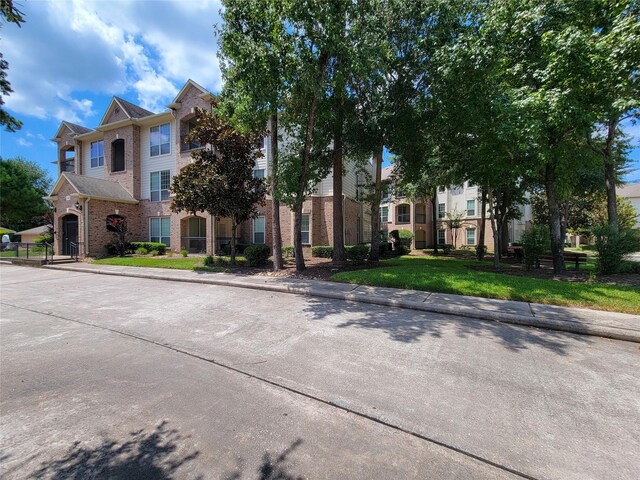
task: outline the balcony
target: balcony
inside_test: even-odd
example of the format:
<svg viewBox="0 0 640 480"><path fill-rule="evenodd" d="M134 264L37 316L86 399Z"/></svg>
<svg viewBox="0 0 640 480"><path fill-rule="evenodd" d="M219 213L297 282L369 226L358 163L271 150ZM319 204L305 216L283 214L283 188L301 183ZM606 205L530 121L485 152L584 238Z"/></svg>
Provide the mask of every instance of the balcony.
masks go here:
<svg viewBox="0 0 640 480"><path fill-rule="evenodd" d="M180 152L182 153L198 149L203 148L200 144L199 142L186 142L186 139L187 135L182 135L180 138Z"/></svg>
<svg viewBox="0 0 640 480"><path fill-rule="evenodd" d="M206 253L206 237L181 237L181 249L187 250L190 253Z"/></svg>

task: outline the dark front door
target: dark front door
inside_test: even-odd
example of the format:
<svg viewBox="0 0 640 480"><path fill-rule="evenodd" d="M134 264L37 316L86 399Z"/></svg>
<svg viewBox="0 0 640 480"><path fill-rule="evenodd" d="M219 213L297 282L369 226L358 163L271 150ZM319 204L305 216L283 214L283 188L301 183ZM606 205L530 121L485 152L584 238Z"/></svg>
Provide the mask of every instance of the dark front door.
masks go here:
<svg viewBox="0 0 640 480"><path fill-rule="evenodd" d="M62 218L63 233L62 240L62 255L68 255L75 254L75 251L72 252L71 243L77 245L78 241L78 218L74 215L68 215Z"/></svg>

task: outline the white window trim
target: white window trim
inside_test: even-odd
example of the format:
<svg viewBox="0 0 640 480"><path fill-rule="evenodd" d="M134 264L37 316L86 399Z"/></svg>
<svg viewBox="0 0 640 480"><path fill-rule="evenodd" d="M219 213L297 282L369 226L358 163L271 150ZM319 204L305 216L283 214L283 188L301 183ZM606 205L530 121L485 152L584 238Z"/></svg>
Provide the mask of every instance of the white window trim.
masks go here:
<svg viewBox="0 0 640 480"><path fill-rule="evenodd" d="M312 245L312 227L311 229L312 223L312 217L311 213L302 213L302 215L308 215L309 219L309 226L308 233L309 239L308 243L306 243L302 242L302 245ZM294 227L294 231L295 229L295 216L294 219L294 223L293 221ZM301 233L302 231L302 221L301 223Z"/></svg>
<svg viewBox="0 0 640 480"><path fill-rule="evenodd" d="M438 232L438 243L439 245L443 245L446 244L446 230L444 229L439 229ZM443 237L442 242L440 242L440 232L443 232Z"/></svg>
<svg viewBox="0 0 640 480"><path fill-rule="evenodd" d="M438 203L437 209L437 213L438 219L442 219L446 218L446 204L444 203ZM440 214L440 205L443 205L442 217Z"/></svg>
<svg viewBox="0 0 640 480"><path fill-rule="evenodd" d="M162 189L162 172L169 171L169 187L171 183L171 177L172 177L170 168L162 170L154 171L149 173L149 200L153 202L169 201L168 197L165 201L162 198L162 191L166 189L169 193L169 196L171 196L169 188L165 189ZM159 194L159 200L152 200L152 194L154 191L152 188L152 183L151 179L154 173L159 173L159 183L160 189L158 190Z"/></svg>
<svg viewBox="0 0 640 480"><path fill-rule="evenodd" d="M262 243L266 243L266 217L264 216L259 216L255 218L254 217L252 226L253 232L253 244L257 244L255 236L256 234L256 230L255 226L256 224L256 220L260 219L261 218L263 219L263 223L264 229L261 233L262 233L264 237L264 241L259 243Z"/></svg>
<svg viewBox="0 0 640 480"><path fill-rule="evenodd" d="M465 232L465 241L466 245L475 245L476 243L476 228L467 228ZM469 243L469 236L468 236L470 231L473 231L473 242L471 243Z"/></svg>
<svg viewBox="0 0 640 480"><path fill-rule="evenodd" d="M476 204L476 200L474 199L469 199L467 200L466 211L466 216L468 217L472 217L476 216L476 211L477 209ZM469 214L470 209L469 208L469 202L473 202L473 207L474 205L473 212L474 213Z"/></svg>
<svg viewBox="0 0 640 480"><path fill-rule="evenodd" d="M396 224L410 224L411 222L411 209L409 204L405 203L401 204L399 204L396 209ZM407 220L400 221L401 214L400 211L400 207L405 207L407 208L407 212L406 214L402 214L403 217L406 216Z"/></svg>
<svg viewBox="0 0 640 480"><path fill-rule="evenodd" d="M157 125L155 125L149 128L149 157L152 158L171 155L172 151L171 132L171 122L167 122ZM157 155L153 155L151 150L153 146L157 146L151 143L152 139L152 129L156 128L160 128L164 126L164 125L168 125L169 129L169 133L168 137L169 139L168 143L169 147L169 152L165 154L161 153L161 147L165 143L157 144L159 148L159 152Z"/></svg>
<svg viewBox="0 0 640 480"><path fill-rule="evenodd" d="M165 219L169 221L169 236L167 237L169 240L169 244L165 244L169 248L171 248L171 218L168 216L155 216L153 217L149 217L148 224L148 230L149 234L148 237L150 243L152 240L152 230L151 226L152 220L157 219ZM162 222L160 222L160 228L159 243L164 243L162 240L163 236L162 235Z"/></svg>
<svg viewBox="0 0 640 480"><path fill-rule="evenodd" d="M94 142L90 142L89 158L90 156L89 165L90 169L93 169L104 168L104 160L105 162L104 153L104 140L99 140ZM92 154L92 145L100 142L103 144L103 153L102 157L93 157ZM102 164L100 164L99 161L97 166L92 166L93 160L94 158L98 158L98 159L102 158Z"/></svg>
<svg viewBox="0 0 640 480"><path fill-rule="evenodd" d="M266 179L266 169L264 168L254 168L253 170L253 174L254 178L257 178ZM263 176L261 177L256 177L256 175L255 175L257 171L261 171L263 172Z"/></svg>

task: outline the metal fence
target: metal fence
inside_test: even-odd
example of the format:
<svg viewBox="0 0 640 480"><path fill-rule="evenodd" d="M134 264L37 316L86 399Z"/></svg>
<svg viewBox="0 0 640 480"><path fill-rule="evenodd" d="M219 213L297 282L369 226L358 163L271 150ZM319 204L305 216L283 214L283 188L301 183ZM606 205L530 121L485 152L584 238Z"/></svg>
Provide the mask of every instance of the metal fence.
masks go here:
<svg viewBox="0 0 640 480"><path fill-rule="evenodd" d="M0 244L0 258L7 259L15 259L19 258L24 259L45 260L46 263L51 263L53 260L53 246L49 244L25 243L15 242L6 243Z"/></svg>

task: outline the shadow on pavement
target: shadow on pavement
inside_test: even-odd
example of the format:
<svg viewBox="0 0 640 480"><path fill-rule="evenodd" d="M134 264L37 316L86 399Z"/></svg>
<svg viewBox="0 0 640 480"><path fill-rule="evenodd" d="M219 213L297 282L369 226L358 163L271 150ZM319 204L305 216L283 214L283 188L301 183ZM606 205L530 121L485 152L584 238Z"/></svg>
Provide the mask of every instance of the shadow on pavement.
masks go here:
<svg viewBox="0 0 640 480"><path fill-rule="evenodd" d="M305 477L292 475L287 472L287 468L285 464L292 453L303 443L302 439L298 439L280 454L274 457L267 451L263 456L262 462L257 471L256 480L301 480ZM222 477L223 480L240 480L243 478L255 478L253 477L243 477L241 465L237 470Z"/></svg>
<svg viewBox="0 0 640 480"><path fill-rule="evenodd" d="M176 453L181 443L185 438L174 429L167 428L167 422L163 421L150 433L141 430L129 433L129 439L121 442L108 438L103 438L100 444L94 447L88 447L77 441L70 447L64 458L42 463L41 468L29 475L29 478L46 478L55 480L72 479L106 478L115 480L134 479L164 480L172 478L173 474L181 467L196 458L200 452L196 451L184 456ZM205 477L199 476L191 478L201 479Z"/></svg>
<svg viewBox="0 0 640 480"><path fill-rule="evenodd" d="M338 325L338 328L358 328L384 331L392 341L407 343L419 342L423 336L441 337L444 331L453 329L460 338L470 336L492 338L497 340L509 350L520 351L534 346L543 348L560 355L565 355L568 340L581 342L586 344L593 343L587 336L502 323L494 321L479 320L436 313L425 313L402 309L334 300L317 297L308 297L304 311L314 320L322 320L332 316L351 317Z"/></svg>

